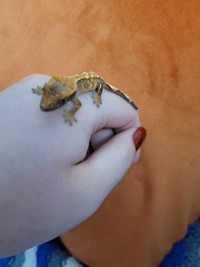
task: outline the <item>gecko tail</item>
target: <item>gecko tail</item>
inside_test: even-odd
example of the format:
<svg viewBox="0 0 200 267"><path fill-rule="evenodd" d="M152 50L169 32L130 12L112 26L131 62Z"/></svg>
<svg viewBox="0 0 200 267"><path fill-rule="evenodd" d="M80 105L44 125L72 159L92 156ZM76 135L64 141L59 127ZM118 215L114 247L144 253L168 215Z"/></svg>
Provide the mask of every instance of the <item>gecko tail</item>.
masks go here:
<svg viewBox="0 0 200 267"><path fill-rule="evenodd" d="M106 82L103 86L103 88L111 92L116 94L117 95L121 97L128 102L131 106L137 110L138 108L135 103L131 100L129 96L122 92L118 89L113 86L112 86L107 83Z"/></svg>

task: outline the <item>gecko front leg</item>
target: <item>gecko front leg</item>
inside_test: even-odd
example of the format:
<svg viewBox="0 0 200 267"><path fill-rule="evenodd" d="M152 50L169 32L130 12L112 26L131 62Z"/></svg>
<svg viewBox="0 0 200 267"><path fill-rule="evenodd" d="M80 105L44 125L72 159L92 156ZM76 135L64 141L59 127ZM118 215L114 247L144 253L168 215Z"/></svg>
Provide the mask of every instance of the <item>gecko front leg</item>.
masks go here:
<svg viewBox="0 0 200 267"><path fill-rule="evenodd" d="M96 104L97 107L99 107L102 102L101 96L103 89L103 85L101 84L97 87L96 91L97 92L93 94L92 97L94 99L93 103Z"/></svg>
<svg viewBox="0 0 200 267"><path fill-rule="evenodd" d="M65 118L65 122L69 122L69 123L72 127L72 122L75 121L73 122L77 122L77 120L74 114L76 113L76 112L81 106L82 105L80 101L76 96L72 101L73 103L74 104L72 109L70 110L64 110L64 114L63 115Z"/></svg>
<svg viewBox="0 0 200 267"><path fill-rule="evenodd" d="M40 87L38 85L36 89L32 88L32 92L38 95L42 95L44 93L43 88L44 87Z"/></svg>

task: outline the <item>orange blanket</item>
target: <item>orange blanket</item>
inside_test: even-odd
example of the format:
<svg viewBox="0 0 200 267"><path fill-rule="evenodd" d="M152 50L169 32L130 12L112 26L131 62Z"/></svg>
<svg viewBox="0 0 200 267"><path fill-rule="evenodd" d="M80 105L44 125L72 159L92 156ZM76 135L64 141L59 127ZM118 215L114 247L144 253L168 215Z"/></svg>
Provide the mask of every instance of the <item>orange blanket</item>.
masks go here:
<svg viewBox="0 0 200 267"><path fill-rule="evenodd" d="M200 2L196 0L185 1L173 0L166 1L156 0L133 1L129 0L118 1L92 0L53 0L48 2L37 0L28 1L24 0L12 1L8 0L1 3L0 29L1 42L0 57L0 91L31 73L70 75L78 72L92 70L99 74L108 82L121 89L131 96L138 106L141 120L148 133L147 138L142 148L141 158L137 165L133 166L104 202L96 213L86 221L61 237L74 256L93 267L109 267L156 266L174 242L181 238L185 233L187 225L200 215L200 151L200 39L199 35L200 15Z"/></svg>

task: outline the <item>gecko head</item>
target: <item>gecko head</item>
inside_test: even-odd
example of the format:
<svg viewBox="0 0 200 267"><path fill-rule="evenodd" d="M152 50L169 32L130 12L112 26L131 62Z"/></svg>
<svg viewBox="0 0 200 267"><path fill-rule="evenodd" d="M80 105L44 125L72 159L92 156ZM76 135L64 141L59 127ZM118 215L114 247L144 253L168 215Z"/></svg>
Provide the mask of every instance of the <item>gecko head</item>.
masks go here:
<svg viewBox="0 0 200 267"><path fill-rule="evenodd" d="M44 111L50 111L58 108L65 104L67 102L71 100L69 100L70 96L66 96L66 86L65 84L51 83L52 84L46 83L43 88L44 93L41 100L40 105L41 110Z"/></svg>

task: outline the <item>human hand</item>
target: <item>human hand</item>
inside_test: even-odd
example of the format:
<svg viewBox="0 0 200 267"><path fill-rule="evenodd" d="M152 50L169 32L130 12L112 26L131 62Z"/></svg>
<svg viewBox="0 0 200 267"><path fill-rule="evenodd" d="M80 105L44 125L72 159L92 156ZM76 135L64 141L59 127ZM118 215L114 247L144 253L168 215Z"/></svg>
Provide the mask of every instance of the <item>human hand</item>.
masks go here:
<svg viewBox="0 0 200 267"><path fill-rule="evenodd" d="M132 138L133 134L140 125L138 114L134 109L121 98L107 91L103 91L102 98L103 103L98 110L92 102L91 91L80 96L82 106L76 114L78 121L72 127L65 123L62 117L64 106L51 112L42 112L39 107L40 97L32 94L31 89L44 84L51 77L43 75L31 75L8 88L0 94L0 172L1 176L0 187L0 212L1 216L0 227L0 258L13 254L49 240L65 232L80 223L94 213L112 189L120 180L131 165L137 161L139 157L140 150L136 151ZM91 142L93 153L88 149Z"/></svg>

